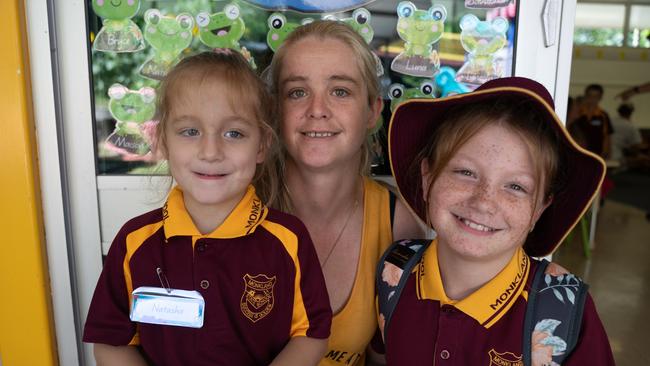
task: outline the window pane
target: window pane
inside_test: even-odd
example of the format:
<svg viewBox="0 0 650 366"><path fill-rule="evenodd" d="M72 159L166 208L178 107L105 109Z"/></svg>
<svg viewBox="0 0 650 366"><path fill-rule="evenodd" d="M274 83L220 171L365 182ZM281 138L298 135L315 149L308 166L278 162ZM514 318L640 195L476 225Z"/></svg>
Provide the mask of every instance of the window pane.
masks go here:
<svg viewBox="0 0 650 366"><path fill-rule="evenodd" d="M132 174L145 175L166 173L167 166L156 161L159 157L154 151L156 120L151 107L155 89L165 72L180 59L194 53L215 48L203 43L198 34L197 16L204 11L210 14L220 13L229 2L212 0L141 0L139 10L129 19L106 23L90 4L99 2L85 0L88 5L88 39L93 50L90 56L92 78L97 175L113 175ZM356 3L370 11L371 32L364 26L358 26L377 55L384 72L381 79L385 104L382 129L373 135L373 173L389 174L385 133L391 113L391 106L411 97L431 97L466 92L491 78L512 76L518 0L512 0L504 7L484 9L468 9L464 0L435 0L435 5L446 7L446 18L443 25L405 32L404 38L415 40L426 39L411 51L406 51L406 42L397 32L399 0L297 1L283 1L324 10L342 3ZM263 8L260 4L276 4L282 1L237 0L246 30L242 38L233 41L249 50L260 72L266 68L273 54L272 46L266 41L271 38L268 19L276 10ZM305 18L318 19L324 14L284 11L285 22L298 25ZM147 25L163 22L171 29L194 26L191 39L183 36L184 32L161 32ZM429 23L434 21L428 11L432 6L432 0L410 0L413 6L427 15L422 15ZM347 8L327 11L334 18L352 20L353 12ZM406 92L401 96L388 93L396 85ZM399 61L407 70L391 67ZM428 75L417 75L422 68L428 71ZM464 19L467 30L461 30L460 23ZM184 22L180 17L183 13L190 15ZM230 26L215 29L219 34ZM184 44L179 38L189 42Z"/></svg>
<svg viewBox="0 0 650 366"><path fill-rule="evenodd" d="M629 29L628 38L628 46L650 48L650 6L636 5L632 5L630 11Z"/></svg>
<svg viewBox="0 0 650 366"><path fill-rule="evenodd" d="M623 46L623 29L625 14L625 5L604 4L578 3L576 11L576 21L574 35L574 43L577 44L601 46Z"/></svg>

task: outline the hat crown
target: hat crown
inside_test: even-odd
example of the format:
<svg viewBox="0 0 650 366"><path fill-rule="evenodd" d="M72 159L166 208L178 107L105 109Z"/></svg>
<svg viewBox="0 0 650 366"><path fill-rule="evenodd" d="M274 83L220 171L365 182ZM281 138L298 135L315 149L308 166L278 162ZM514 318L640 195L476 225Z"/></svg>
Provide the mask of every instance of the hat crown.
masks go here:
<svg viewBox="0 0 650 366"><path fill-rule="evenodd" d="M479 86L475 91L483 91L500 88L517 88L524 89L535 94L545 101L554 111L555 108L553 99L547 89L540 83L534 80L522 77L507 77L505 78L493 79Z"/></svg>

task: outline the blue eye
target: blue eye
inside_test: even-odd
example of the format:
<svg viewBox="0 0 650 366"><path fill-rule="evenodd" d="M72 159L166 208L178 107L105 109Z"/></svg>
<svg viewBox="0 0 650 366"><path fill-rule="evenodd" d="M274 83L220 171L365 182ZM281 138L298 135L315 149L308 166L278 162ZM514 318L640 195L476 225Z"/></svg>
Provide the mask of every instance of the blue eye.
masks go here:
<svg viewBox="0 0 650 366"><path fill-rule="evenodd" d="M296 89L289 91L288 96L288 97L292 99L296 99L301 98L306 96L306 92L304 90L300 89Z"/></svg>
<svg viewBox="0 0 650 366"><path fill-rule="evenodd" d="M180 135L190 137L198 136L200 133L198 129L192 128L187 128L180 131Z"/></svg>
<svg viewBox="0 0 650 366"><path fill-rule="evenodd" d="M235 139L243 138L244 136L243 134L238 131L232 130L228 131L224 134L225 137Z"/></svg>

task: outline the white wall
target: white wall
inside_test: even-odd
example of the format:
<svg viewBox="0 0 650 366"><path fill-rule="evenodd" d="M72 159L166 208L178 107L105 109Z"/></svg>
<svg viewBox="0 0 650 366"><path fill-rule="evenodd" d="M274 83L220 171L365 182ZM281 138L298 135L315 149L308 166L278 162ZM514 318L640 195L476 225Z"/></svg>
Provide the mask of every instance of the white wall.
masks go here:
<svg viewBox="0 0 650 366"><path fill-rule="evenodd" d="M616 110L621 101L614 97L624 89L650 81L650 49L613 48L579 47L574 48L569 94L574 97L583 94L584 89L588 84L595 83L602 84L605 90L601 106L613 117L617 116ZM630 98L635 107L635 111L632 118L640 128L650 129L650 92Z"/></svg>

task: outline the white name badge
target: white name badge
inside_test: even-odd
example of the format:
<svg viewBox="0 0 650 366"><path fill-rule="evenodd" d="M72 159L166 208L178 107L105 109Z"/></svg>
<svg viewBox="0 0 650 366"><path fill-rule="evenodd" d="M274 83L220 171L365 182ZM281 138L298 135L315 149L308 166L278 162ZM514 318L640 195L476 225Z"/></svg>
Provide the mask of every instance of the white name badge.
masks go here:
<svg viewBox="0 0 650 366"><path fill-rule="evenodd" d="M132 292L133 302L130 315L130 320L136 322L198 328L203 327L205 301L199 292L173 289L169 291L163 288L151 287L139 287Z"/></svg>

